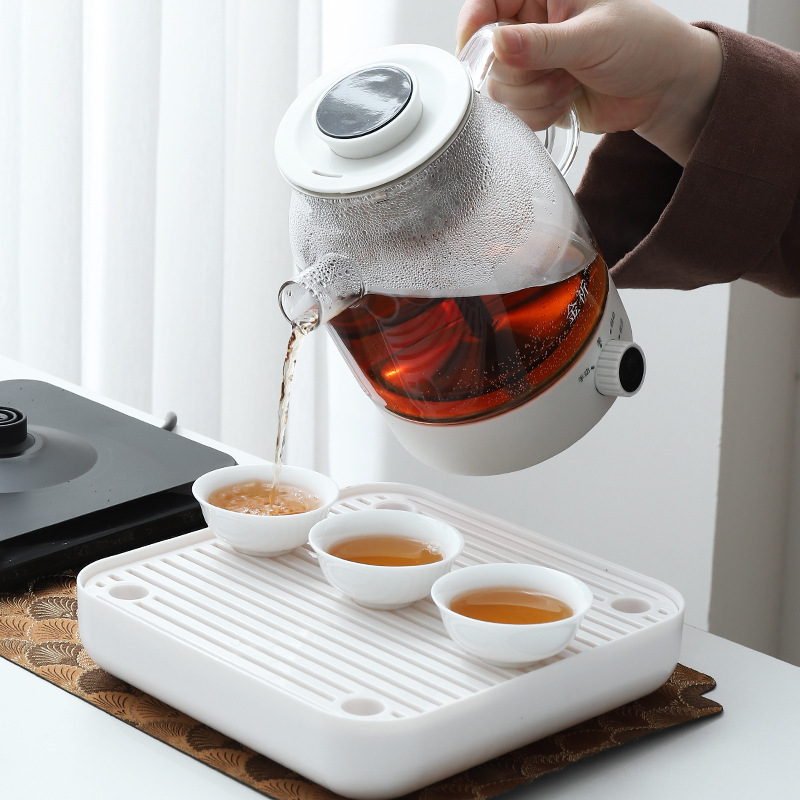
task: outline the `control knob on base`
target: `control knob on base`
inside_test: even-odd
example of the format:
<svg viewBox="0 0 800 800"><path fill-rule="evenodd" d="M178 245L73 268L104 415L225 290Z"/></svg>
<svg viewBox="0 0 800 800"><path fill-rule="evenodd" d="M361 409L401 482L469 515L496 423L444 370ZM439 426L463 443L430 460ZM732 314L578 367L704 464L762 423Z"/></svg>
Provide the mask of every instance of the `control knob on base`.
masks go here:
<svg viewBox="0 0 800 800"><path fill-rule="evenodd" d="M595 385L599 393L608 396L631 396L638 392L643 382L646 368L644 355L642 349L634 342L619 340L611 340L606 342L596 364L595 373Z"/></svg>

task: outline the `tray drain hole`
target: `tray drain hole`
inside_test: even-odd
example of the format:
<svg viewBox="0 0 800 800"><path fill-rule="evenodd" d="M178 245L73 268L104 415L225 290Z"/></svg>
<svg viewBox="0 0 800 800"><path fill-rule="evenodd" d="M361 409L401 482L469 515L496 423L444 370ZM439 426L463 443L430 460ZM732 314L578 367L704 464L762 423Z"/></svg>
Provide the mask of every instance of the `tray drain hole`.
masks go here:
<svg viewBox="0 0 800 800"><path fill-rule="evenodd" d="M624 596L613 599L610 603L611 607L620 612L630 614L640 614L651 610L652 606L649 602L640 597Z"/></svg>
<svg viewBox="0 0 800 800"><path fill-rule="evenodd" d="M108 593L111 597L121 600L141 600L149 594L149 590L145 587L137 584L129 583L120 583L109 588Z"/></svg>
<svg viewBox="0 0 800 800"><path fill-rule="evenodd" d="M343 711L354 716L373 716L379 714L385 710L385 705L380 701L374 698L366 697L352 697L344 700L340 706Z"/></svg>
<svg viewBox="0 0 800 800"><path fill-rule="evenodd" d="M406 511L415 511L415 506L411 503L395 500L387 500L376 503L373 507L377 509L399 510Z"/></svg>

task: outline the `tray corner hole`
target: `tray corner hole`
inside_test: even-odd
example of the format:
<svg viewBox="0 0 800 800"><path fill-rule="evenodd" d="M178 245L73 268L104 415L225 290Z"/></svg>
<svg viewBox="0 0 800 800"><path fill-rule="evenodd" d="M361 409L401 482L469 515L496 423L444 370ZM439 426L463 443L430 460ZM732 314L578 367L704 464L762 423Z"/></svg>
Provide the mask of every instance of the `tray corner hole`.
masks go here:
<svg viewBox="0 0 800 800"><path fill-rule="evenodd" d="M641 614L650 611L652 607L651 603L642 598L633 596L623 596L613 599L610 604L613 609L619 612L627 614Z"/></svg>
<svg viewBox="0 0 800 800"><path fill-rule="evenodd" d="M340 705L341 710L354 716L374 716L382 713L385 709L385 705L380 701L374 698L368 697L349 697L343 701Z"/></svg>
<svg viewBox="0 0 800 800"><path fill-rule="evenodd" d="M148 595L149 591L146 587L132 583L120 583L109 588L108 593L112 598L120 600L138 600L142 599Z"/></svg>

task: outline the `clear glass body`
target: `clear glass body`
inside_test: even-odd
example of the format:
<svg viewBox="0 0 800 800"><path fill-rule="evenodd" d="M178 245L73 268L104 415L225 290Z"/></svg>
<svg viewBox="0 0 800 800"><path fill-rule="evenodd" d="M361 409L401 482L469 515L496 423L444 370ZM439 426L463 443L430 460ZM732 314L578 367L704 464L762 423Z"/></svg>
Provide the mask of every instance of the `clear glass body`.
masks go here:
<svg viewBox="0 0 800 800"><path fill-rule="evenodd" d="M608 273L600 255L576 275L546 287L533 287L508 293L449 298L419 298L370 293L338 315L328 325L334 339L368 396L390 412L419 422L448 423L472 421L505 412L530 400L558 379L593 338L603 310L608 288Z"/></svg>

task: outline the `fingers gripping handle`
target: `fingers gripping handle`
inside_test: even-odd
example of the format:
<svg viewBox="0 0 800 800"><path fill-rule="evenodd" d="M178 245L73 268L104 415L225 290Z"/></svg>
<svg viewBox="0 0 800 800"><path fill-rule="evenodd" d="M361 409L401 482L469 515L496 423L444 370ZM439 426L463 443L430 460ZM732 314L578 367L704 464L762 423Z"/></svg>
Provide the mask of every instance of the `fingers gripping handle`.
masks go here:
<svg viewBox="0 0 800 800"><path fill-rule="evenodd" d="M475 91L481 91L487 79L495 58L492 43L493 31L497 26L511 23L501 21L485 25L476 31L460 52L458 58L466 67L472 79ZM557 135L566 137L561 155L555 165L564 176L574 161L578 148L580 127L577 111L573 103L566 114L567 127L563 128L556 126L551 126L546 130L544 144L548 152L552 157Z"/></svg>

